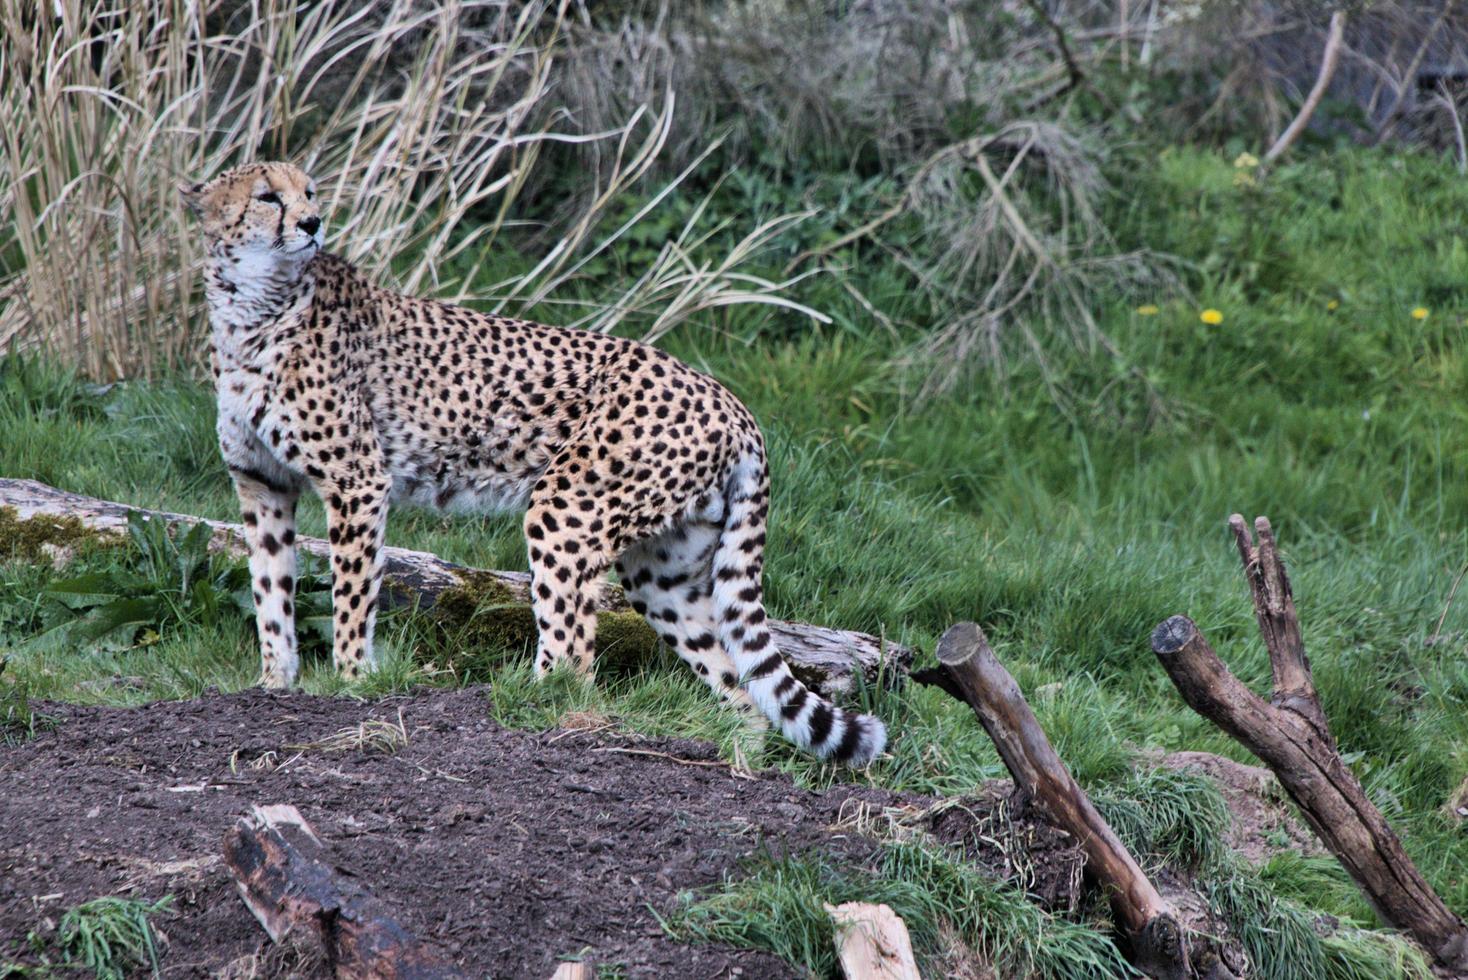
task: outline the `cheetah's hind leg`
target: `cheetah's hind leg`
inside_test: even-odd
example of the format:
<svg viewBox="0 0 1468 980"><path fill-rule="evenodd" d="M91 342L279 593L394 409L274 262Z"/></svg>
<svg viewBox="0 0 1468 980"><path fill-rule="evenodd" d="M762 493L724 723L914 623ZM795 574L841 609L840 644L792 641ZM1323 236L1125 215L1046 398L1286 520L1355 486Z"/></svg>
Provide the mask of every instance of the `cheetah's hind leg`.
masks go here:
<svg viewBox="0 0 1468 980"><path fill-rule="evenodd" d="M737 669L717 636L713 600L713 557L723 525L721 513L712 518L704 512L660 534L630 546L615 565L634 610L645 616L657 634L716 692L733 704L750 726L760 731L769 727L766 718L740 684Z"/></svg>

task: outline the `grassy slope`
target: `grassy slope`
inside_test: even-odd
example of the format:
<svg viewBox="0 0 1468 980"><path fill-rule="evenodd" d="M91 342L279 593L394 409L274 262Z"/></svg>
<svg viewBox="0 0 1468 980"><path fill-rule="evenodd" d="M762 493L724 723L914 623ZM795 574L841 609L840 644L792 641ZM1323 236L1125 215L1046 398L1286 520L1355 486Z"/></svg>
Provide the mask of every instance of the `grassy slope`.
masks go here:
<svg viewBox="0 0 1468 980"><path fill-rule="evenodd" d="M927 649L950 622L971 617L986 626L1076 776L1093 788L1124 785L1136 748L1201 749L1243 757L1222 735L1183 707L1146 647L1150 628L1171 613L1188 612L1243 677L1262 688L1269 672L1223 521L1231 511L1269 514L1287 550L1315 675L1341 746L1448 903L1468 911L1468 838L1437 811L1468 770L1468 601L1448 608L1441 644L1427 645L1465 555L1465 364L1468 264L1458 215L1468 214L1468 191L1438 162L1348 152L1284 169L1263 186L1239 186L1227 161L1192 151L1168 151L1127 189L1126 235L1188 261L1196 299L1156 297L1157 315L1133 312L1148 296L1106 302L1096 310L1127 362L1057 354L1050 368L1068 396L1061 412L1032 368L918 404L887 364L897 343L829 281L802 297L836 312L838 325L818 331L791 321L747 344L753 326L736 311L719 323L726 334L682 333L667 346L726 381L763 420L772 448L776 491L767 584L773 614L890 634ZM213 446L210 395L195 386L125 387L102 397L50 380L23 391L13 372L0 395L0 471L100 496L229 519L234 501ZM248 628L235 619L215 628L177 631L143 651L18 657L9 671L45 697L134 701L248 684L256 671ZM908 690L877 705L894 723L893 757L869 775L884 784L950 794L1000 772L996 756L966 712L928 690ZM494 709L508 720L544 725L569 708L606 711L642 727L730 738L735 728L678 674L654 673L591 691L570 683L538 690L517 669L506 676ZM389 540L475 564L518 568L524 560L516 520L451 518L395 512ZM1276 886L1319 908L1369 925L1369 914L1333 869L1281 871ZM0 644L32 627L25 600L45 573L0 564ZM850 278L896 316L905 317L900 281L861 256ZM775 745L762 758L815 782L839 777ZM1162 394L1169 414L1151 419L1137 375ZM141 678L133 688L87 683L114 673ZM312 501L302 519L307 533L321 533L320 507ZM314 670L307 686L338 690L326 671ZM1221 326L1200 323L1201 307L1223 311ZM417 634L387 625L401 648Z"/></svg>

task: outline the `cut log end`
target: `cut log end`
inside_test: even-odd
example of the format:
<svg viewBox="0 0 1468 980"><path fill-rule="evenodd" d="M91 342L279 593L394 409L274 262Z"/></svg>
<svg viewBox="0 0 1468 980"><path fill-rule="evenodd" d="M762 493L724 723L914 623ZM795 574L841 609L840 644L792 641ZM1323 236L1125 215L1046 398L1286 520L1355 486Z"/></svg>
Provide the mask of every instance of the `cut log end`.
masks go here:
<svg viewBox="0 0 1468 980"><path fill-rule="evenodd" d="M1132 937L1134 950L1133 963L1153 980L1187 980L1190 974L1184 931L1175 916L1170 913L1163 913L1152 918L1138 934Z"/></svg>
<svg viewBox="0 0 1468 980"><path fill-rule="evenodd" d="M1066 769L1013 678L990 649L980 628L971 623L960 623L946 631L938 646L939 668L914 675L920 681L936 684L971 707L1014 779L1016 788L1039 802L1054 821L1079 841L1087 856L1087 870L1108 892L1118 925L1140 948L1165 947L1176 950L1172 959L1159 952L1152 956L1158 962L1169 961L1169 972L1156 975L1186 977L1187 952L1170 909L1128 850ZM1145 930L1161 916L1172 920L1175 940L1170 947L1164 938L1152 938Z"/></svg>
<svg viewBox="0 0 1468 980"><path fill-rule="evenodd" d="M988 647L987 639L979 626L971 622L963 622L950 627L943 635L939 641L936 653L937 661L946 666L958 666L971 660Z"/></svg>
<svg viewBox="0 0 1468 980"><path fill-rule="evenodd" d="M1315 692L1289 582L1269 520L1261 515L1254 521L1255 543L1242 516L1235 513L1228 522L1236 538L1261 635L1269 653L1274 680L1272 701L1265 702L1235 677L1188 618L1176 615L1155 628L1151 646L1185 701L1267 763L1316 833L1365 893L1386 922L1412 935L1450 976L1468 976L1468 924L1448 907L1422 876L1387 821L1340 755Z"/></svg>
<svg viewBox="0 0 1468 980"><path fill-rule="evenodd" d="M1171 657L1180 653L1198 633L1196 626L1187 616L1175 615L1161 623L1155 628L1151 636L1151 645L1154 653L1161 657Z"/></svg>

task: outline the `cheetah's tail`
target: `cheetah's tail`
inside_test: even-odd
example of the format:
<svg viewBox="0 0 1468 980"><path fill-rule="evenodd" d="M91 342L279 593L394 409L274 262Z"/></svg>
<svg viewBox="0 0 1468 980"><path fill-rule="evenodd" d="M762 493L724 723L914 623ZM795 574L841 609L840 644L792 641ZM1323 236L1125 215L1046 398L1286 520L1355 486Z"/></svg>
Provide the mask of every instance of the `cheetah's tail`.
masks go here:
<svg viewBox="0 0 1468 980"><path fill-rule="evenodd" d="M742 685L767 718L798 746L825 758L858 767L864 766L883 751L887 736L885 724L875 716L851 714L811 691L795 677L773 642L762 601L761 581L768 503L768 466L762 447L751 446L733 469L726 490L726 517L713 560L713 598L720 640L740 673Z"/></svg>

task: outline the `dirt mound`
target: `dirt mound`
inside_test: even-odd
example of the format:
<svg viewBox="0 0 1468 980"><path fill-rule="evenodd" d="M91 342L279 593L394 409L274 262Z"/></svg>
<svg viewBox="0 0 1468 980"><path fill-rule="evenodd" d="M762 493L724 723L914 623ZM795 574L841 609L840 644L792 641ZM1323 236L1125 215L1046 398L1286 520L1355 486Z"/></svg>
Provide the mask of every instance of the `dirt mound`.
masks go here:
<svg viewBox="0 0 1468 980"><path fill-rule="evenodd" d="M621 736L592 728L533 733L503 729L488 719L482 690L421 692L371 703L255 690L127 709L48 704L37 707L60 720L56 730L0 755L0 954L20 956L27 933L79 902L102 895L175 896L175 913L159 922L169 942L164 971L170 976L210 975L247 956L275 962L219 859L222 834L254 804L294 803L329 843L338 861L390 905L408 928L471 967L506 977L549 977L560 956L582 954L600 964L620 964L628 976L791 977L789 966L763 953L678 944L663 934L654 914L674 907L679 892L713 885L751 855L823 849L838 861L867 864L876 846L850 824L851 811L918 810L933 800L854 787L810 792L775 774L736 774L705 743ZM1005 862L998 852L975 857L998 870Z"/></svg>
<svg viewBox="0 0 1468 980"><path fill-rule="evenodd" d="M1291 851L1303 854L1327 854L1316 836L1299 818L1273 773L1264 768L1245 764L1216 754L1194 751L1178 751L1161 756L1157 761L1171 769L1198 771L1212 779L1227 803L1231 819L1227 840L1229 847L1257 864L1282 851Z"/></svg>

